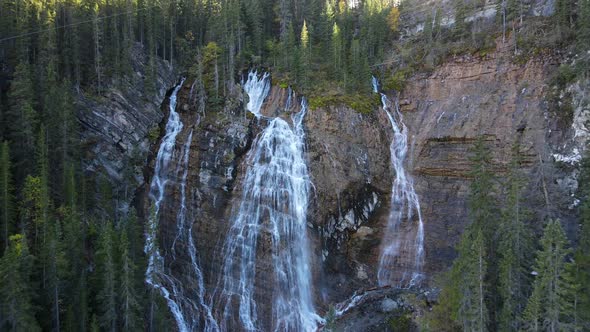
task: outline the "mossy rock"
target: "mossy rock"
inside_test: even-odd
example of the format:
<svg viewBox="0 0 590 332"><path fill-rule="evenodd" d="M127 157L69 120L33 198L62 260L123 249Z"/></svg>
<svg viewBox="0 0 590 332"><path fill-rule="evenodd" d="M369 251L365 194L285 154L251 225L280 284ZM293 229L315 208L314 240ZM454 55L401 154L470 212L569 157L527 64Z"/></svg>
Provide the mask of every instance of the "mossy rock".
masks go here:
<svg viewBox="0 0 590 332"><path fill-rule="evenodd" d="M325 108L331 106L345 105L362 114L370 114L378 107L380 102L378 98L375 98L375 95L364 95L357 94L353 95L338 95L316 96L309 98L309 105L310 109L314 109Z"/></svg>
<svg viewBox="0 0 590 332"><path fill-rule="evenodd" d="M410 332L416 330L414 322L413 322L411 314L406 312L404 312L399 315L394 317L388 318L387 325L391 331L398 332Z"/></svg>
<svg viewBox="0 0 590 332"><path fill-rule="evenodd" d="M154 126L148 133L148 138L149 142L153 144L156 143L156 142L160 136L160 127L158 126Z"/></svg>

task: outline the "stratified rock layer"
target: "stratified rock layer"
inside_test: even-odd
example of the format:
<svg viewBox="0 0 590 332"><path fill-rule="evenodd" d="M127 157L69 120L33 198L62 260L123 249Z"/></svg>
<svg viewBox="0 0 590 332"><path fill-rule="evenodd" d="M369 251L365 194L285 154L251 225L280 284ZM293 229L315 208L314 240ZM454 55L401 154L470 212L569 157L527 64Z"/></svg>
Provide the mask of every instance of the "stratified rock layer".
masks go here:
<svg viewBox="0 0 590 332"><path fill-rule="evenodd" d="M523 159L520 167L529 180L525 195L525 205L534 212L530 228L540 230L545 217L560 217L572 234L575 216L570 183L573 168L555 162L556 152L569 154L577 145L563 149L563 142L575 136L575 125L552 106L549 83L559 62L554 56L538 56L521 65L511 61L511 46L483 57L467 56L453 58L427 75L421 74L411 78L401 96L386 91L392 100L398 97L408 134L409 146L406 169L413 178L420 201L425 228L425 273L428 278L449 267L456 254L454 247L469 221L467 197L469 192L472 147L478 136L483 135L492 155L493 170L498 177L498 190L508 168L513 144L519 142ZM306 153L312 184L308 214L308 230L311 241L314 298L318 311L323 314L331 304L346 300L357 290L375 286L380 244L388 216L393 174L390 163L391 127L381 108L366 116L344 105L309 110L304 120L306 136ZM238 86L227 99L225 110L200 112L190 98L191 82L186 82L178 96L178 110L185 125L177 140L178 154L190 129L194 129L189 162L187 189L191 203L193 231L207 291L212 295L219 284L221 247L240 201L244 176L248 168L246 156L254 139L268 123L265 118L256 119L244 111L245 97ZM269 237L262 235L258 243L255 293L262 317L268 314L272 290L267 286L272 277L272 256L269 251ZM160 241L165 248L174 238L179 185L172 182L167 190L169 199L160 216ZM293 101L290 109L285 111L289 90L273 86L261 110L261 114L272 117L280 116L290 122L290 113L300 111L299 101ZM188 258L177 252L172 270L176 278L183 280L183 264L188 264ZM145 215L149 210L149 201L145 195L140 200ZM373 321L342 323L358 328L372 322ZM576 117L583 117L587 112L583 109L574 111ZM408 222L400 227L411 228L417 226ZM414 258L400 257L401 264ZM579 92L581 84L570 88ZM146 178L150 177L151 168L147 167ZM212 308L218 316L221 308ZM385 307L392 301L384 299Z"/></svg>
<svg viewBox="0 0 590 332"><path fill-rule="evenodd" d="M174 70L166 61L160 60L156 61L155 91L151 93L145 85L148 68L147 58L141 45L137 43L132 50L132 72L115 82L107 82L101 95L97 96L82 92L77 95L76 106L78 119L81 125L81 138L87 154L83 160L86 174L107 180L113 188L116 210L126 211L137 187L144 183L142 168L145 163L151 143L149 137L151 131L157 128L163 117L160 107L168 89L172 87L178 78Z"/></svg>

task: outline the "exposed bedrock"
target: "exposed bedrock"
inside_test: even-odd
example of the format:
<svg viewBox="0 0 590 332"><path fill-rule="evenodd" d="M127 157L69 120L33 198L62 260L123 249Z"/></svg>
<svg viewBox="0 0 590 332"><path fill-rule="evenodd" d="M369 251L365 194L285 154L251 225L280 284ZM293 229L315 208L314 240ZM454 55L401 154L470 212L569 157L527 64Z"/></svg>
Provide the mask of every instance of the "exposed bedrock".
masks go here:
<svg viewBox="0 0 590 332"><path fill-rule="evenodd" d="M575 199L572 195L579 155L584 147L588 112L587 83L579 82L568 87L573 108L573 118L564 118L555 107L555 96L549 83L559 62L554 56L537 56L523 65L510 62L508 51L499 50L484 57L463 56L452 59L432 72L412 77L398 99L408 132L408 152L405 169L412 176L420 202L425 229L425 263L426 285L430 282L429 278L449 266L456 255L454 247L469 220L467 199L470 183L471 149L477 136L483 135L492 152L493 168L500 181L507 170L513 143L518 139L523 156L522 169L529 179L525 204L535 213L531 227L540 229L544 217L561 218L574 240ZM306 154L311 183L307 223L311 247L314 303L318 312L325 315L330 305L350 298L355 291L376 286L380 247L389 213L392 180L395 176L390 163L391 125L382 109L364 115L345 105L309 110L304 119ZM190 131L193 130L186 187L191 214L190 221L207 292L212 293L219 288L223 244L242 197L242 187L249 165L248 154L256 137L268 124L269 119L253 117L245 111L247 96L238 88L227 98L224 110L199 113L191 95L192 82L187 81L179 93L177 109L185 126L177 138L176 153L180 154ZM269 304L273 294L271 237L263 230L258 240L254 292L261 321L271 314ZM178 179L172 179L166 190L167 202L161 209L159 232L161 248L167 248L174 240L180 188ZM268 117L280 117L291 123L290 115L301 111L299 100L286 109L289 90L273 86L259 113ZM175 278L192 283L183 272L190 259L178 249L174 260L168 263ZM149 201L146 194L141 201L145 216L149 210ZM415 223L407 222L400 226L404 230L416 227ZM410 259L402 254L397 263L401 266ZM154 161L146 170L146 178L150 179ZM340 323L357 328L357 321ZM214 314L220 314L221 308L213 307ZM386 92L393 100L396 93ZM166 113L166 101L161 109ZM164 258L171 254L163 250Z"/></svg>

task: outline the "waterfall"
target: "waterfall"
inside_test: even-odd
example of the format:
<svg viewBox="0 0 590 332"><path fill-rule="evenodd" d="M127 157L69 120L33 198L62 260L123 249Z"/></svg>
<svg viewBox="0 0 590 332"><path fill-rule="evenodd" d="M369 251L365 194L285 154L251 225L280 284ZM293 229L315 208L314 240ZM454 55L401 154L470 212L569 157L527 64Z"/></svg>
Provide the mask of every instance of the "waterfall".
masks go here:
<svg viewBox="0 0 590 332"><path fill-rule="evenodd" d="M196 249L192 234L192 215L190 219L189 217L186 197L190 150L193 133L192 128L184 144L175 170L169 167L172 160L176 159L175 150L177 137L184 127L179 115L176 111L177 95L184 82L183 78L180 83L173 91L169 100L169 115L165 130L156 159L154 175L150 187L150 198L153 202L153 209L150 214L146 236L145 251L149 259L146 274L146 282L159 292L164 297L180 331L193 331L199 328L200 313L202 312L208 324L214 325L215 323L210 310L203 300L204 287L202 273L198 261ZM165 266L165 259L160 253L156 240L161 208L166 198L165 193L166 187L177 178L180 171L182 172L179 185L181 195L176 217L176 235L169 249L170 261L176 260L177 246L183 250L187 250L191 265L187 274L191 280L195 281L197 285L185 285L170 273L169 268Z"/></svg>
<svg viewBox="0 0 590 332"><path fill-rule="evenodd" d="M392 127L393 137L390 147L391 166L396 174L392 186L390 213L388 217L388 221L383 240L378 269L378 281L380 286L395 284L400 287L417 285L422 279L422 268L424 260L424 231L419 199L414 189L413 180L404 167L408 146L408 130L403 121L402 115L396 102L393 116L389 106L391 103L385 94L381 93L382 105ZM402 222L410 223L415 220L417 224L414 235L401 229ZM401 254L414 256L409 264L400 264ZM372 83L374 92L379 94L379 85L377 79L373 76ZM401 270L396 272L395 267Z"/></svg>
<svg viewBox="0 0 590 332"><path fill-rule="evenodd" d="M248 80L244 84L244 91L249 95L249 100L247 105L247 109L257 117L260 117L260 110L264 101L270 90L270 77L269 73L265 72L262 76L259 77L257 71L250 71L248 75Z"/></svg>
<svg viewBox="0 0 590 332"><path fill-rule="evenodd" d="M219 323L222 330L235 330L260 331L255 289L256 282L263 280L270 283L261 286L272 292L273 302L263 304L272 308L272 320L270 328L276 331L314 331L321 319L315 312L312 299L309 243L307 235L307 222L306 218L310 181L304 154L305 136L302 122L308 107L304 98L301 103L301 111L291 117L293 126L280 117L269 119L269 124L255 140L247 157L248 167L244 181L242 197L223 248L224 259L219 293L220 305L223 316ZM268 92L268 73L259 78L251 73L245 86L250 98L248 110L258 116L262 103ZM268 271L268 275L257 275L257 254L263 251L270 255L272 271ZM231 311L235 305L238 309L237 316Z"/></svg>

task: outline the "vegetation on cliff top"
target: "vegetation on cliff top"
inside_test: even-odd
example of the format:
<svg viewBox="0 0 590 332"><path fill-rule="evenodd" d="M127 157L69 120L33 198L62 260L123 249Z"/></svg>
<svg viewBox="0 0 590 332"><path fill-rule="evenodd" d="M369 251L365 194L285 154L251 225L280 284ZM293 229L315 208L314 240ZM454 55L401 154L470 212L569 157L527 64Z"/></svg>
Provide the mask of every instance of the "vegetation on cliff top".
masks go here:
<svg viewBox="0 0 590 332"><path fill-rule="evenodd" d="M561 48L582 54L590 49L590 0L556 0L556 14L548 18L523 17L524 0L498 0L497 24L483 26L483 19L466 19L484 7L485 1L453 0L456 25L443 27L441 8L432 8L421 33L402 37L401 27L412 26L406 2L368 0L351 2L340 0L250 0L246 1L166 0L93 0L73 1L5 0L0 2L0 209L0 330L54 330L83 331L89 329L162 330L171 325L162 298L144 288L145 258L142 249L142 235L133 212L122 216L116 206L122 201L104 178L87 178L80 161L88 157L79 136L79 126L73 105L77 93L103 94L127 75L141 75L145 97L154 95L159 59L196 77L199 109L221 109L241 70L255 65L270 68L281 85L291 85L310 97L311 108L343 103L365 114L380 104L371 93L370 73L379 75L386 90L403 90L406 80L415 72L431 70L449 56L468 53L486 56L499 37L514 49L515 60L523 62L547 49ZM590 200L587 192L588 163L582 175L581 240L573 255L569 253L558 222L548 221L535 266L536 277L532 278L524 259L524 234L519 233L526 218L520 207L518 174L511 174L506 195L506 212L491 208L490 183L484 150L478 156L472 199L473 222L460 245L459 255L441 297L442 304L434 309L433 330L458 327L518 330L539 325L572 328L589 319ZM586 55L578 57L575 69L560 71L556 85L588 73L588 59ZM145 52L146 73L136 73L132 59L134 45L139 45ZM559 273L557 277L546 272L551 268ZM155 130L149 134L153 140L160 134ZM548 253L558 258L548 263Z"/></svg>

